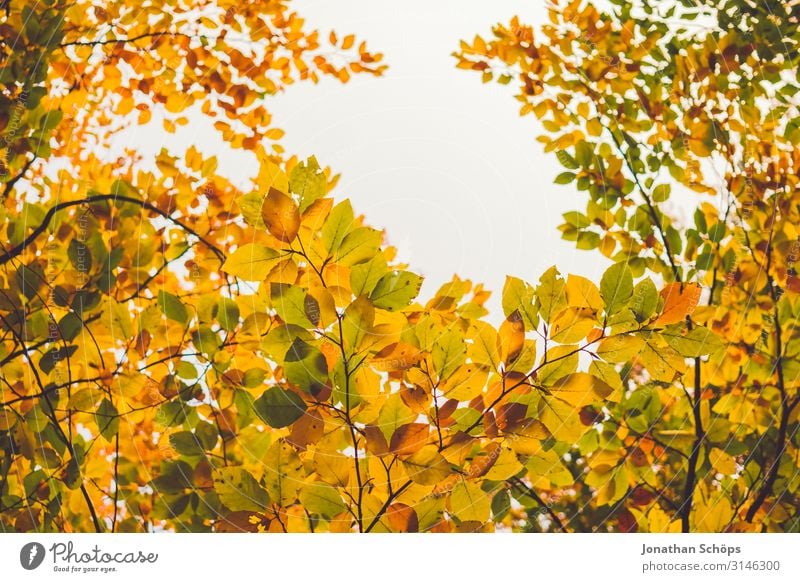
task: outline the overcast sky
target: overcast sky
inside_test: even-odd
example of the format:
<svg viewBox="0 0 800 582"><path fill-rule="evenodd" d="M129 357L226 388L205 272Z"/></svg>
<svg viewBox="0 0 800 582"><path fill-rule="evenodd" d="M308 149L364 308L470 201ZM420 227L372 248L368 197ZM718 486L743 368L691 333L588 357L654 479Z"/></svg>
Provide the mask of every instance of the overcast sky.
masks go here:
<svg viewBox="0 0 800 582"><path fill-rule="evenodd" d="M400 249L400 258L410 263L411 269L427 277L421 295L428 297L454 274L482 282L495 292L490 307L499 311L499 295L506 273L535 281L550 265L557 264L562 272L573 272L597 279L606 265L600 254L574 250L573 243L561 240L557 229L564 211L584 207L585 199L572 188L553 185L553 179L561 170L553 155L545 154L535 138L541 132L535 117L520 118L512 86L482 85L479 74L456 69L452 54L461 39L490 34L491 24L519 15L525 21L540 25L546 17L544 0L435 0L295 0L294 7L315 28L353 34L369 43L371 51L383 52L389 69L381 79L358 75L345 85L327 79L318 85L296 84L270 101L274 124L286 130L285 149L302 157L313 155L342 175L335 198L350 197L357 212L364 213L370 225L387 230L389 243ZM191 143L220 158L220 171L227 176L255 175L255 168L242 168L245 159L200 124L190 124L175 135L165 135L164 144L175 153ZM156 153L161 146L147 130L126 138L126 146L137 140L139 149Z"/></svg>
<svg viewBox="0 0 800 582"><path fill-rule="evenodd" d="M519 117L512 86L482 85L479 74L456 69L452 54L461 38L471 38L477 33L488 36L492 23L509 20L515 13L527 22L542 23L546 17L544 0L494 0L490 2L455 0L406 0L402 2L379 0L296 0L295 7L314 27L354 33L374 50L383 52L389 69L383 78L357 77L344 86L333 81L292 87L272 102L276 123L287 130L285 145L290 152L317 157L343 175L336 195L350 197L356 209L364 213L373 225L387 229L389 242L400 248L400 256L428 279L423 290L431 293L454 273L485 283L499 295L506 273L534 280L553 263L561 269L597 278L605 265L596 253L579 252L556 231L564 211L585 206L585 199L571 188L553 185L553 179L562 169L535 139L540 130L535 117Z"/></svg>

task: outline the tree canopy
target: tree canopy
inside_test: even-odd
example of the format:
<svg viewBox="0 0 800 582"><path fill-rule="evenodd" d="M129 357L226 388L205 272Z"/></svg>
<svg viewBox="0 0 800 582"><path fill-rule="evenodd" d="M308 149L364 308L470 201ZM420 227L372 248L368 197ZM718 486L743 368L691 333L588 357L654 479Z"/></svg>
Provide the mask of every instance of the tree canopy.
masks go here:
<svg viewBox="0 0 800 582"><path fill-rule="evenodd" d="M586 192L586 208L565 213L562 237L613 261L598 283L551 267L533 284L510 275L501 291L503 323L491 325L485 287L457 276L433 293L346 199L334 199L336 175L313 158L301 161L284 151L268 110L269 96L296 82L383 73L382 57L351 36L310 30L286 1L165 0L146 8L122 1L109 6L89 0L9 3L0 20L0 186L2 198L0 273L0 526L3 531L392 531L796 531L798 527L798 350L800 219L797 185L797 9L779 2L757 9L744 2L722 1L696 9L693 2L618 2L606 13L581 0L553 6L550 24L537 31L516 19L460 46L456 65L517 87L522 114L536 114L547 133L539 138L566 168L556 181ZM201 115L212 119L224 147L252 150L259 168L245 189L218 172L216 159L196 149L161 151L150 167L137 151L110 161L110 139L131 125L159 123L169 132Z"/></svg>

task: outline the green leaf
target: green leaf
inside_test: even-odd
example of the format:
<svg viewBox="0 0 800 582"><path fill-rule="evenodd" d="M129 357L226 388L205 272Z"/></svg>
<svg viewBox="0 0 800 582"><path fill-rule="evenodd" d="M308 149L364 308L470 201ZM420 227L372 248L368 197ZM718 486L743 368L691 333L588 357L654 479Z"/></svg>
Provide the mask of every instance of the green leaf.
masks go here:
<svg viewBox="0 0 800 582"><path fill-rule="evenodd" d="M561 378L573 372L578 368L579 358L576 345L564 345L550 348L542 359L537 375L537 379L542 385L547 386L551 385Z"/></svg>
<svg viewBox="0 0 800 582"><path fill-rule="evenodd" d="M370 297L375 307L392 311L406 307L418 295L423 279L422 277L413 273L406 271L393 271L381 277L370 295Z"/></svg>
<svg viewBox="0 0 800 582"><path fill-rule="evenodd" d="M414 421L417 415L410 410L404 403L400 394L396 393L388 397L386 401L381 408L378 419L378 426L388 442L391 438L399 426L405 425Z"/></svg>
<svg viewBox="0 0 800 582"><path fill-rule="evenodd" d="M204 454L203 448L195 434L190 431L180 431L169 435L170 445L180 454L188 456L200 456Z"/></svg>
<svg viewBox="0 0 800 582"><path fill-rule="evenodd" d="M681 333L682 324L676 327L678 328L671 327L664 330L661 335L671 347L683 356L695 358L705 355L711 354L723 348L724 344L721 339L707 328L703 327L696 327L689 331L685 335Z"/></svg>
<svg viewBox="0 0 800 582"><path fill-rule="evenodd" d="M21 265L16 272L16 281L19 288L25 296L29 299L34 297L47 279L44 272L39 264L35 263L29 266Z"/></svg>
<svg viewBox="0 0 800 582"><path fill-rule="evenodd" d="M40 122L40 128L44 131L51 131L57 127L63 118L63 113L60 109L48 111L41 119Z"/></svg>
<svg viewBox="0 0 800 582"><path fill-rule="evenodd" d="M536 297L534 288L523 280L507 275L502 294L502 305L504 314L508 318L515 311L519 313L527 330L533 330L537 327L538 319L535 303Z"/></svg>
<svg viewBox="0 0 800 582"><path fill-rule="evenodd" d="M83 274L87 274L91 271L92 263L92 257L91 250L85 243L74 238L70 241L67 253L71 263L78 272Z"/></svg>
<svg viewBox="0 0 800 582"><path fill-rule="evenodd" d="M354 223L354 215L352 207L349 200L344 200L335 206L331 211L321 231L322 242L326 250L332 254L337 251L346 235L353 229Z"/></svg>
<svg viewBox="0 0 800 582"><path fill-rule="evenodd" d="M449 329L435 340L432 350L432 357L435 370L438 372L440 380L445 380L451 376L455 370L465 362L466 358L466 346L463 335L458 329Z"/></svg>
<svg viewBox="0 0 800 582"><path fill-rule="evenodd" d="M658 303L658 292L653 282L649 279L645 279L636 285L630 307L636 317L636 320L641 323L649 319L655 313Z"/></svg>
<svg viewBox="0 0 800 582"><path fill-rule="evenodd" d="M194 435L202 448L209 451L214 449L218 441L219 433L215 424L208 422L200 421L194 429Z"/></svg>
<svg viewBox="0 0 800 582"><path fill-rule="evenodd" d="M550 323L552 317L563 309L567 304L565 289L565 283L554 265L544 273L540 279L540 283L536 290L536 295L538 302L539 312L547 323Z"/></svg>
<svg viewBox="0 0 800 582"><path fill-rule="evenodd" d="M579 169L580 165L577 160L566 151L564 150L559 150L556 155L559 161L562 165L568 169L572 170Z"/></svg>
<svg viewBox="0 0 800 582"><path fill-rule="evenodd" d="M607 269L601 279L600 289L600 293L605 305L607 314L611 315L617 312L629 302L633 294L633 278L631 273L626 264L622 262L618 262Z"/></svg>
<svg viewBox="0 0 800 582"><path fill-rule="evenodd" d="M592 232L580 232L576 240L576 248L583 250L590 250L594 249L598 247L600 242L600 238L599 234Z"/></svg>
<svg viewBox="0 0 800 582"><path fill-rule="evenodd" d="M253 407L257 415L272 428L283 428L292 424L303 415L307 407L304 401L297 393L274 386L266 391L255 401Z"/></svg>
<svg viewBox="0 0 800 582"><path fill-rule="evenodd" d="M320 350L297 337L287 352L284 359L284 371L287 379L293 384L310 393L315 394L325 386L328 379L328 371L326 359Z"/></svg>
<svg viewBox="0 0 800 582"><path fill-rule="evenodd" d="M239 323L240 310L236 302L228 297L221 297L217 305L217 311L216 320L220 323L221 327L227 331L234 331Z"/></svg>
<svg viewBox="0 0 800 582"><path fill-rule="evenodd" d="M603 360L613 363L623 363L631 360L640 353L644 346L644 340L640 337L636 335L615 335L602 339L599 343L596 352Z"/></svg>
<svg viewBox="0 0 800 582"><path fill-rule="evenodd" d="M243 385L247 388L255 388L262 385L266 377L266 370L259 368L251 368L245 372L243 379Z"/></svg>
<svg viewBox="0 0 800 582"><path fill-rule="evenodd" d="M359 346L369 330L373 327L375 316L374 306L367 297L361 296L348 306L342 319L342 329L344 346L348 353L353 353L358 350Z"/></svg>
<svg viewBox="0 0 800 582"><path fill-rule="evenodd" d="M268 508L270 501L269 494L259 484L253 476L241 467L224 467L214 471L213 478L214 489L223 504L232 511L250 511L259 512Z"/></svg>
<svg viewBox="0 0 800 582"><path fill-rule="evenodd" d="M107 441L111 441L117 433L119 428L119 418L117 409L108 399L104 399L95 412L95 419L100 433Z"/></svg>
<svg viewBox="0 0 800 582"><path fill-rule="evenodd" d="M576 174L572 172L561 172L555 179L556 184L564 185L572 183L576 178Z"/></svg>
<svg viewBox="0 0 800 582"><path fill-rule="evenodd" d="M61 338L67 341L72 341L79 334L83 327L83 321L75 313L69 312L60 320L58 325Z"/></svg>
<svg viewBox="0 0 800 582"><path fill-rule="evenodd" d="M280 251L258 244L250 243L240 247L228 257L222 266L222 270L236 277L249 281L263 281L281 257Z"/></svg>
<svg viewBox="0 0 800 582"><path fill-rule="evenodd" d="M652 197L655 202L662 202L666 201L669 197L671 192L671 186L668 184L662 184L655 187L652 191Z"/></svg>
<svg viewBox="0 0 800 582"><path fill-rule="evenodd" d="M306 162L302 162L294 167L291 172L289 177L290 185L290 191L299 196L299 211L302 213L318 199L324 197L327 191L327 180L318 163L315 157L311 156Z"/></svg>
<svg viewBox="0 0 800 582"><path fill-rule="evenodd" d="M353 266L350 273L350 279L351 289L356 297L371 293L380 279L388 270L387 262L384 253L378 253L375 257L365 263Z"/></svg>
<svg viewBox="0 0 800 582"><path fill-rule="evenodd" d="M168 319L175 321L182 324L186 324L188 320L189 316L187 309L178 297L172 294L162 290L159 290L157 302L162 312L166 315Z"/></svg>
<svg viewBox="0 0 800 582"><path fill-rule="evenodd" d="M309 328L313 327L306 314L306 299L307 293L302 287L283 283L271 283L270 288L270 295L272 306L276 311L278 315L285 323L290 324L297 325L304 328Z"/></svg>
<svg viewBox="0 0 800 582"><path fill-rule="evenodd" d="M219 350L221 343L220 337L210 328L203 326L194 331L191 335L193 344L197 349L200 352L210 359Z"/></svg>
<svg viewBox="0 0 800 582"><path fill-rule="evenodd" d="M39 368L44 372L48 374L53 370L58 362L69 359L77 350L78 346L74 345L70 345L65 347L50 350L40 359Z"/></svg>
<svg viewBox="0 0 800 582"><path fill-rule="evenodd" d="M383 236L381 232L371 228L365 227L361 227L354 230L345 236L338 248L334 254L334 260L339 263L346 266L352 266L372 259L379 251Z"/></svg>
<svg viewBox="0 0 800 582"><path fill-rule="evenodd" d="M159 494L170 494L183 492L184 490L193 488L193 484L192 480L193 470L189 464L182 460L174 461L167 460L162 463L159 476L152 480L150 484L155 492Z"/></svg>
<svg viewBox="0 0 800 582"><path fill-rule="evenodd" d="M299 495L300 502L309 513L319 515L328 521L335 516L345 511L346 507L342 500L341 496L335 488L322 482L313 482L308 484L304 485Z"/></svg>

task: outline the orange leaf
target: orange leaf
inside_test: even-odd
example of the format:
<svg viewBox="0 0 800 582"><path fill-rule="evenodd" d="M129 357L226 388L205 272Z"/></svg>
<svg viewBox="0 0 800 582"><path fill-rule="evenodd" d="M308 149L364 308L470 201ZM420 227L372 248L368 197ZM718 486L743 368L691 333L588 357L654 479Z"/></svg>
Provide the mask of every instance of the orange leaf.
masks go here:
<svg viewBox="0 0 800 582"><path fill-rule="evenodd" d="M697 306L701 295L701 287L693 283L685 283L681 290L681 284L676 282L668 285L660 292L661 297L664 298L664 306L661 313L654 324L666 325L680 322L693 312Z"/></svg>
<svg viewBox="0 0 800 582"><path fill-rule="evenodd" d="M419 528L418 519L417 515L414 509L402 503L394 503L388 507L386 514L392 530L398 532L417 532Z"/></svg>
<svg viewBox="0 0 800 582"><path fill-rule="evenodd" d="M388 372L403 370L410 368L422 359L423 353L416 347L410 344L402 342L396 342L385 347L376 354L370 362L373 367L378 370Z"/></svg>
<svg viewBox="0 0 800 582"><path fill-rule="evenodd" d="M283 242L291 242L297 235L300 224L300 217L298 208L292 199L275 188L270 188L269 192L262 206L262 218L268 229L271 234Z"/></svg>
<svg viewBox="0 0 800 582"><path fill-rule="evenodd" d="M468 478L478 478L484 476L496 462L500 452L501 448L499 444L491 441L478 456L474 459L470 465L468 473Z"/></svg>
<svg viewBox="0 0 800 582"><path fill-rule="evenodd" d="M420 423L411 423L399 427L394 433L391 438L389 447L392 452L398 455L409 455L419 450L427 442L429 434L429 425Z"/></svg>
<svg viewBox="0 0 800 582"><path fill-rule="evenodd" d="M316 443L323 436L325 426L323 418L317 410L313 409L309 409L292 425L290 434L286 440L301 450L305 450L308 445Z"/></svg>
<svg viewBox="0 0 800 582"><path fill-rule="evenodd" d="M517 313L516 317L510 317L503 322L500 326L498 334L498 341L501 360L507 364L513 362L518 356L524 345L525 335L524 324Z"/></svg>

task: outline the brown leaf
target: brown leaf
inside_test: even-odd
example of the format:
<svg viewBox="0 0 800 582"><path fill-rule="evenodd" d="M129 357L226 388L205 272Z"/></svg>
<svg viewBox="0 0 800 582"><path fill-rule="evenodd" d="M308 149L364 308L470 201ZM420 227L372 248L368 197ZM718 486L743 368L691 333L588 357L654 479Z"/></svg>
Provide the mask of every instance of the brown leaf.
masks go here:
<svg viewBox="0 0 800 582"><path fill-rule="evenodd" d="M371 425L367 425L364 429L364 433L366 437L367 445L367 451L372 454L379 456L387 454L389 450L388 445L382 431L377 426Z"/></svg>
<svg viewBox="0 0 800 582"><path fill-rule="evenodd" d="M409 455L419 450L427 442L429 434L429 425L420 423L411 423L399 427L394 433L391 438L389 447L390 451L398 455Z"/></svg>
<svg viewBox="0 0 800 582"><path fill-rule="evenodd" d="M291 426L291 431L286 440L301 450L305 450L308 445L316 443L324 435L324 422L318 410L310 408L296 421Z"/></svg>
<svg viewBox="0 0 800 582"><path fill-rule="evenodd" d="M528 407L526 404L518 403L505 403L497 409L496 423L499 428L504 431L512 430L516 426L523 420L524 420L527 413Z"/></svg>

